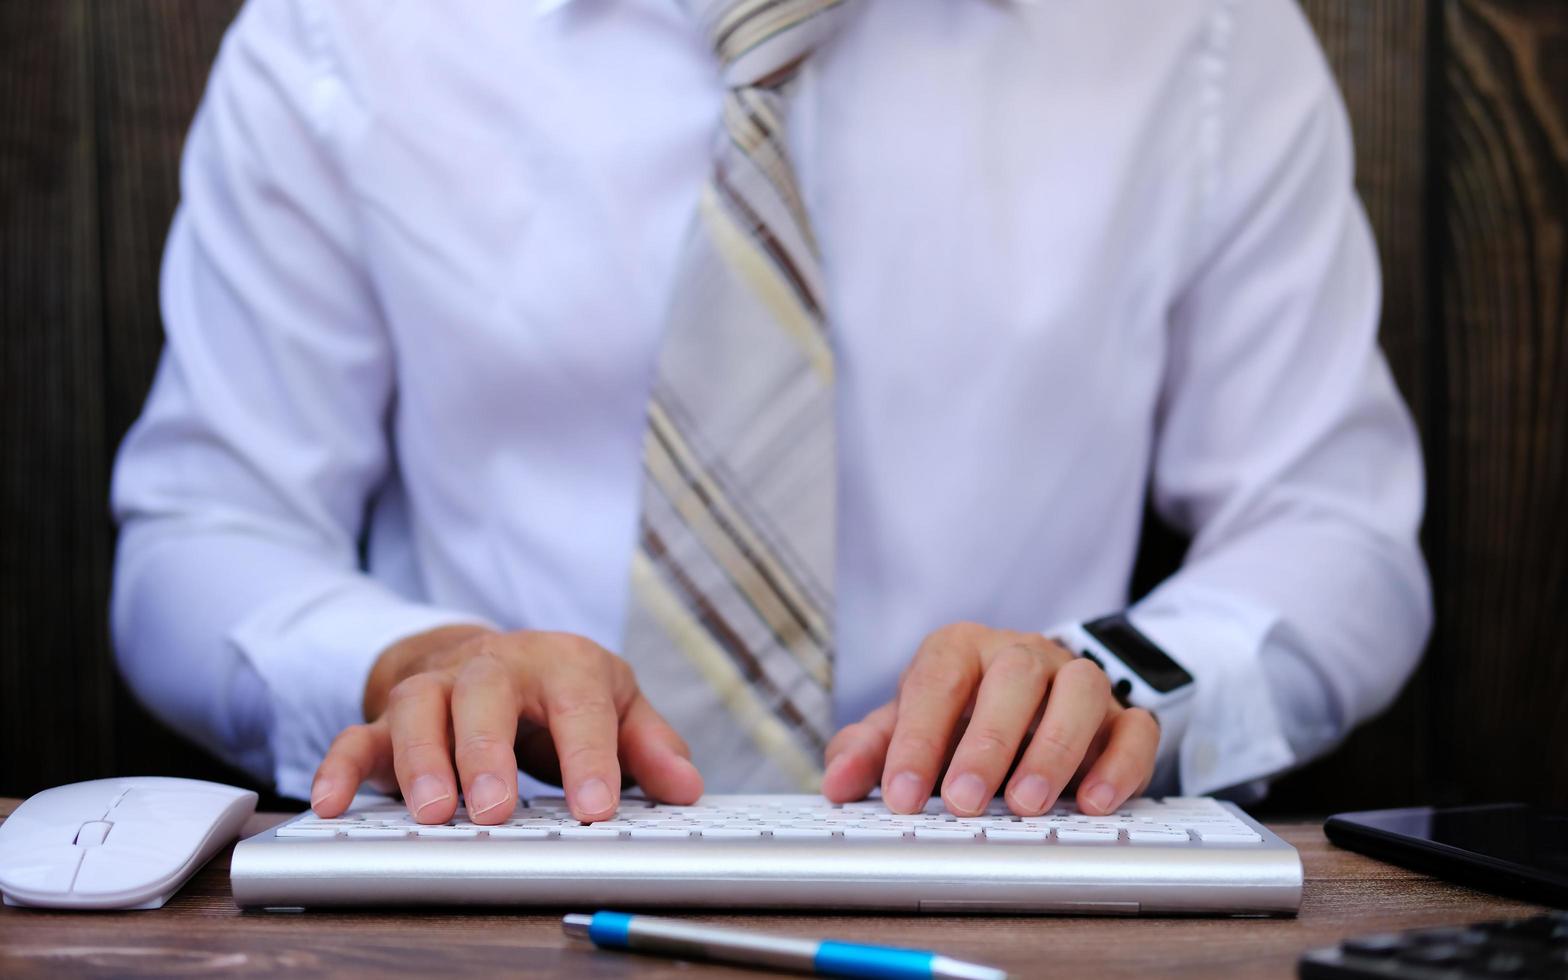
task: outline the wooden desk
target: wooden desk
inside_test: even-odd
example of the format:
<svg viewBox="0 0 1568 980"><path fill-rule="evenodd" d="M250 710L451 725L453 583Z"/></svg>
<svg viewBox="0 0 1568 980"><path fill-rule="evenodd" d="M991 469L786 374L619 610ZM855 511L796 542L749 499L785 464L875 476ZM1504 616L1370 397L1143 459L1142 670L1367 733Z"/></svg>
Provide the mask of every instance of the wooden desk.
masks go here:
<svg viewBox="0 0 1568 980"><path fill-rule="evenodd" d="M162 909L148 912L74 913L0 907L0 975L175 975L220 973L357 975L391 973L597 977L637 976L702 978L749 975L743 970L596 951L561 934L560 917L564 911L313 911L302 913L241 912L231 900L224 851ZM1108 918L754 915L701 917L775 932L912 946L1005 967L1016 977L1293 977L1299 952L1359 933L1532 914L1538 907L1453 886L1332 847L1315 823L1283 823L1272 828L1301 852L1306 878L1303 907L1296 919L1114 919ZM283 819L280 814L257 814L244 831L249 836ZM0 816L11 813L18 801L0 798Z"/></svg>

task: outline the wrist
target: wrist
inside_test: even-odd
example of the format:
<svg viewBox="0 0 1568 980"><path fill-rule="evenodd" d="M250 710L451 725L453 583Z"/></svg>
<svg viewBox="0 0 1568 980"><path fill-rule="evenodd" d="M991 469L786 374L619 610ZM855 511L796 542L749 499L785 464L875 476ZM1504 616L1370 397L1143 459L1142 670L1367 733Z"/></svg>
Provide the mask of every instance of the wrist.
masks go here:
<svg viewBox="0 0 1568 980"><path fill-rule="evenodd" d="M478 636L495 633L491 628L470 624L442 626L405 637L385 648L377 657L368 676L362 701L363 714L366 721L374 721L385 709L390 692L400 681L422 669L422 665L432 656L449 650Z"/></svg>

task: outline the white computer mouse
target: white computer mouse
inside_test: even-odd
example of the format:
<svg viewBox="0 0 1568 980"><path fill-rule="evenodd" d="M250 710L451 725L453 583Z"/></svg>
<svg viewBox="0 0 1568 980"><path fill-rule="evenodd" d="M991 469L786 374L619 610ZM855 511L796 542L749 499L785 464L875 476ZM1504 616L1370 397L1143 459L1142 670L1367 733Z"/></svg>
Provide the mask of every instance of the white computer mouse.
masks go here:
<svg viewBox="0 0 1568 980"><path fill-rule="evenodd" d="M256 807L257 795L251 791L200 780L160 777L126 777L89 781L45 790L24 801L0 826L0 889L7 905L87 909L159 909L218 849L233 840Z"/></svg>

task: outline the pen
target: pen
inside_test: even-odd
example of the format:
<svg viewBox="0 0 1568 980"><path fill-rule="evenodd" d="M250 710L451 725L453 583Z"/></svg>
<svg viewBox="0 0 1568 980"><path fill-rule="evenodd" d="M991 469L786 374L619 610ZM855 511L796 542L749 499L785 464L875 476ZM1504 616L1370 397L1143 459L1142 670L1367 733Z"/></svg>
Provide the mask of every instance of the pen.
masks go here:
<svg viewBox="0 0 1568 980"><path fill-rule="evenodd" d="M822 940L775 936L663 918L602 911L592 915L570 914L563 919L563 930L570 936L590 939L597 947L649 953L657 953L825 975L880 980L1008 980L1005 971L924 951Z"/></svg>

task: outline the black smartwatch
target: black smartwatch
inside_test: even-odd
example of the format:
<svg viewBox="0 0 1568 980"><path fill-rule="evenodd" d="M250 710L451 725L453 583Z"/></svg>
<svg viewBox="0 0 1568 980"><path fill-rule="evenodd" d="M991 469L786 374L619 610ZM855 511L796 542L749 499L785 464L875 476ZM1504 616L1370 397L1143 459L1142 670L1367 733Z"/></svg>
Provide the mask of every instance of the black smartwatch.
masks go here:
<svg viewBox="0 0 1568 980"><path fill-rule="evenodd" d="M1144 708L1163 721L1172 720L1187 709L1195 691L1193 676L1173 658L1134 626L1122 612L1084 622L1063 624L1045 634L1076 655L1095 662L1109 677L1118 700L1125 705Z"/></svg>

